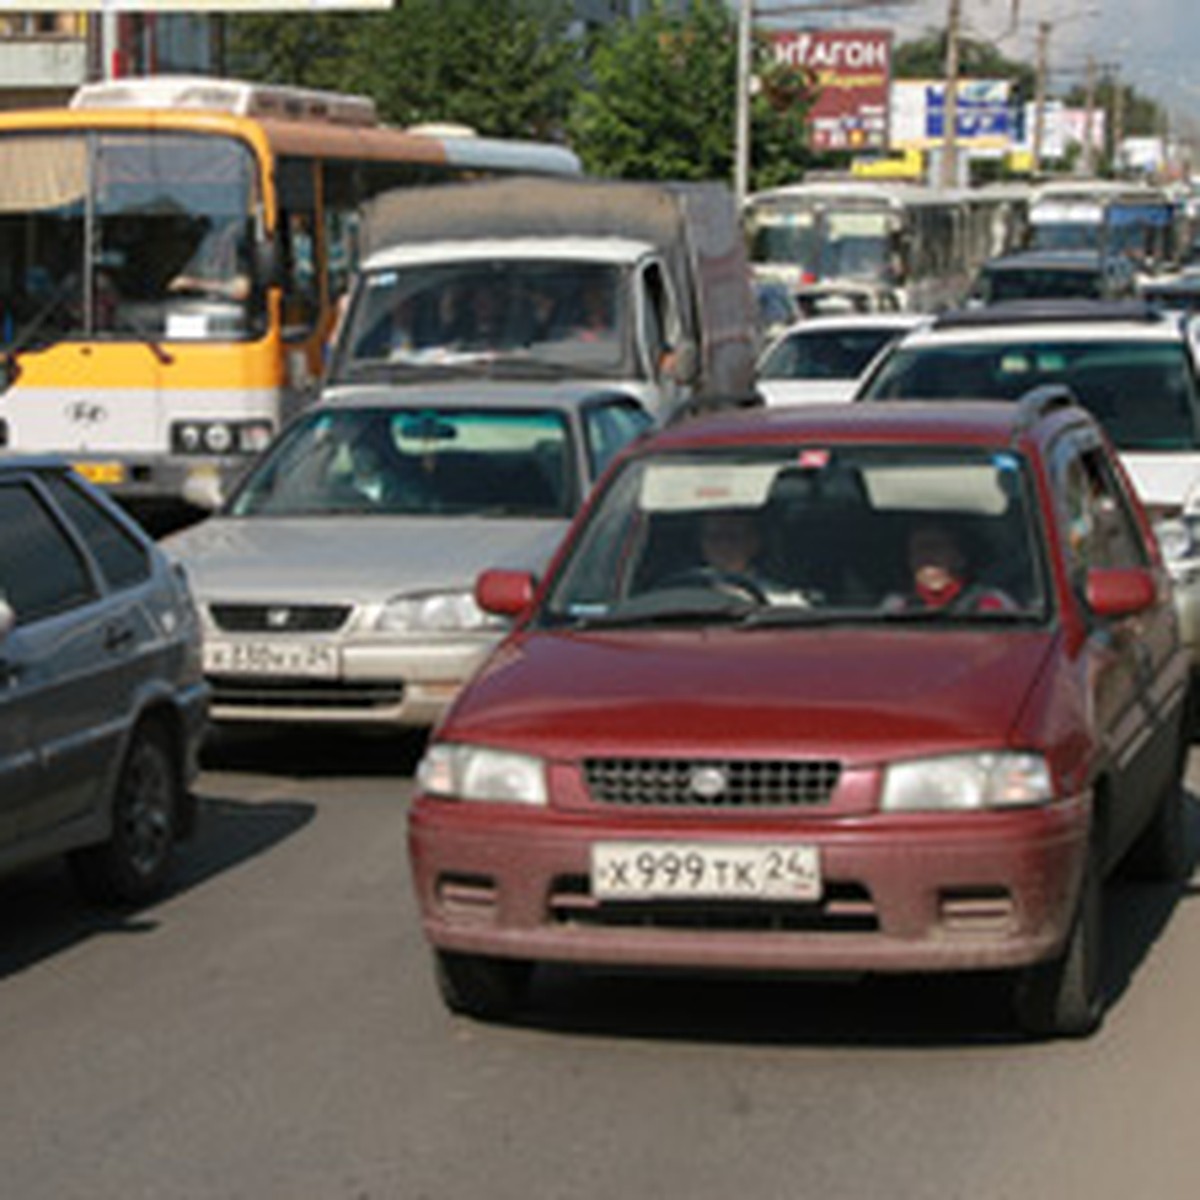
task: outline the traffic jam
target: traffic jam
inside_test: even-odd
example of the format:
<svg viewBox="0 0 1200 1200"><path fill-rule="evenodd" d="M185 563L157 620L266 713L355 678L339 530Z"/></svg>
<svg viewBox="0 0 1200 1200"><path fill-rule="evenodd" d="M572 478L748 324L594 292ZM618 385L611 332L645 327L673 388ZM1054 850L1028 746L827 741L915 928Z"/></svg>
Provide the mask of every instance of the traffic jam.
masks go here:
<svg viewBox="0 0 1200 1200"><path fill-rule="evenodd" d="M285 193L297 154L326 153L329 179L363 177L342 126L251 117L261 86L211 80L201 107L185 81L88 87L58 128L58 181L0 188L7 216L24 204L24 324L7 355L0 527L0 868L7 873L63 856L84 896L102 905L146 906L167 895L205 809L196 799L205 749L230 732L271 729L423 739L401 823L427 968L448 1011L485 1023L518 1019L543 968L729 974L736 977L985 974L1025 1038L1087 1037L1103 1023L1106 884L1117 876L1173 884L1192 872L1187 767L1200 639L1200 424L1195 338L1150 266L1183 262L1187 233L1164 226L1166 199L1139 185L958 192L845 179L781 186L737 200L727 185L596 181L561 147L521 142L495 177L464 182L495 145L426 145L445 177L363 195L343 277L315 272L315 246L337 223ZM65 233L37 188L95 188L90 242ZM0 118L0 142L13 163L38 140L36 115ZM65 262L71 243L96 256L81 282ZM945 261L946 222L964 231L959 262ZM80 346L92 376L81 395Z"/></svg>

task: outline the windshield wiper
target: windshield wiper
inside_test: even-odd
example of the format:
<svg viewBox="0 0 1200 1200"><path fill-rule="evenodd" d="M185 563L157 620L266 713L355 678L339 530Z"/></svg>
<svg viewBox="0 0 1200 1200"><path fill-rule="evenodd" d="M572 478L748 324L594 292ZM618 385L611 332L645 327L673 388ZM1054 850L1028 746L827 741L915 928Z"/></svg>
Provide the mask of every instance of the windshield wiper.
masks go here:
<svg viewBox="0 0 1200 1200"><path fill-rule="evenodd" d="M742 628L814 627L877 621L880 616L879 609L813 607L793 604L789 605L772 605L759 608L745 615L740 622Z"/></svg>
<svg viewBox="0 0 1200 1200"><path fill-rule="evenodd" d="M745 620L748 606L745 601L726 601L714 605L674 606L656 611L635 603L605 612L582 614L563 614L564 623L572 629L604 629L646 626L704 624L708 623L735 624Z"/></svg>
<svg viewBox="0 0 1200 1200"><path fill-rule="evenodd" d="M160 340L140 321L128 313L118 311L117 327L127 329L136 335L138 341L149 349L160 364L166 365L171 364L174 360L173 356L163 347Z"/></svg>

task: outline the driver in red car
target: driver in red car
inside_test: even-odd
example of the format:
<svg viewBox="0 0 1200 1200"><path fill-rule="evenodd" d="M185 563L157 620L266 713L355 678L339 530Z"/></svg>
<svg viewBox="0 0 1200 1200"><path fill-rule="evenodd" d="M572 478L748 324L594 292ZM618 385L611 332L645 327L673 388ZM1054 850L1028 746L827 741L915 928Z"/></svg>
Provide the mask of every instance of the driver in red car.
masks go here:
<svg viewBox="0 0 1200 1200"><path fill-rule="evenodd" d="M761 601L775 603L804 604L810 600L802 591L780 580L763 561L764 539L759 515L750 509L715 509L704 514L700 524L699 542L705 570L715 577L742 584Z"/></svg>

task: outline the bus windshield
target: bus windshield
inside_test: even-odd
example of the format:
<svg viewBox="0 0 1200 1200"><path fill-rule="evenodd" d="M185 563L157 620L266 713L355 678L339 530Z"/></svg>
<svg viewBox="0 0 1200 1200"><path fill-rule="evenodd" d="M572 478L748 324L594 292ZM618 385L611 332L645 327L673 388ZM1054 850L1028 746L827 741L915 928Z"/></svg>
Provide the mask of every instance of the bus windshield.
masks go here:
<svg viewBox="0 0 1200 1200"><path fill-rule="evenodd" d="M835 211L825 213L821 253L821 278L849 278L886 281L888 277L889 257L889 215L883 212Z"/></svg>
<svg viewBox="0 0 1200 1200"><path fill-rule="evenodd" d="M1042 250L1099 250L1101 226L1098 218L1095 222L1073 221L1053 221L1035 222L1032 227L1030 248Z"/></svg>
<svg viewBox="0 0 1200 1200"><path fill-rule="evenodd" d="M748 222L749 254L755 264L780 264L795 268L815 278L818 270L820 253L820 240L815 213L810 211L789 211L772 207L750 212Z"/></svg>
<svg viewBox="0 0 1200 1200"><path fill-rule="evenodd" d="M227 136L138 131L14 134L0 142L0 343L16 348L46 340L94 338L114 339L227 340L261 332L265 308L251 272L254 215L260 196L257 170L249 148Z"/></svg>

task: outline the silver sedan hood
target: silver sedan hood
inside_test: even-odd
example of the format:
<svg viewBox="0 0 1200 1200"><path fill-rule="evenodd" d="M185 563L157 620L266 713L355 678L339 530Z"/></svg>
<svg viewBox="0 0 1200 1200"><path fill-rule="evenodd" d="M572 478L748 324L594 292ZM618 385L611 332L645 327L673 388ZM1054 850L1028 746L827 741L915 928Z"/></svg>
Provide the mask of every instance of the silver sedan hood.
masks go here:
<svg viewBox="0 0 1200 1200"><path fill-rule="evenodd" d="M471 587L478 573L494 565L540 572L555 550L569 523L564 519L361 517L325 517L244 519L213 517L162 542L167 554L184 564L195 594L201 601L278 598L291 600L381 602L401 591L422 591Z"/></svg>

